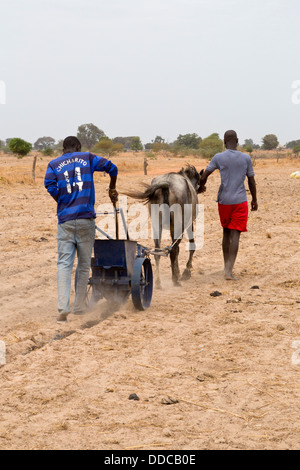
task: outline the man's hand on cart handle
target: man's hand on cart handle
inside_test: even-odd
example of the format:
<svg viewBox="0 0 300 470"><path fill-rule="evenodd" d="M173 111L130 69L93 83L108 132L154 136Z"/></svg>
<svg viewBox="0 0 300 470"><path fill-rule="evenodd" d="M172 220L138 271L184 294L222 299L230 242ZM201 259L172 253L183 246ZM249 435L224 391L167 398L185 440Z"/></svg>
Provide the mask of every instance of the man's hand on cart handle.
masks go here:
<svg viewBox="0 0 300 470"><path fill-rule="evenodd" d="M109 188L109 196L112 203L116 203L118 200L118 193L116 189Z"/></svg>

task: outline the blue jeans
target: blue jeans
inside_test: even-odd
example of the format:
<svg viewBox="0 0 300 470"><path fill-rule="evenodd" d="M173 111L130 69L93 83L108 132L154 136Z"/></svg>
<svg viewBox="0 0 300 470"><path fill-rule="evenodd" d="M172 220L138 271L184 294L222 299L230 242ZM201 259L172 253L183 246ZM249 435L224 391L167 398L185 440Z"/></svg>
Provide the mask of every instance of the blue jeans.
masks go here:
<svg viewBox="0 0 300 470"><path fill-rule="evenodd" d="M70 314L70 296L72 272L76 253L78 257L78 264L76 272L75 291L75 298L73 312L76 314L84 313L86 309L85 303L87 286L90 272L92 252L95 238L95 219L75 219L58 225L57 239L58 251L58 259L57 263L58 269L57 276L58 298L58 310L59 314Z"/></svg>

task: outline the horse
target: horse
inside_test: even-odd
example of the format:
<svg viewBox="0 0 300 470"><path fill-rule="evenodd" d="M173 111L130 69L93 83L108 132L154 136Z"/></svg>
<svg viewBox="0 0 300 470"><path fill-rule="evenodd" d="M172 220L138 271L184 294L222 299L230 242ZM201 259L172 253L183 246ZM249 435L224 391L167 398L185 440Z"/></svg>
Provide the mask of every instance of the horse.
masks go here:
<svg viewBox="0 0 300 470"><path fill-rule="evenodd" d="M195 167L189 164L178 172L172 172L155 177L152 181L150 185L146 185L145 192L135 191L126 194L147 204L151 219L155 247L155 251L159 254L161 243L162 231L165 227L170 230L172 244L170 248L170 254L172 277L173 284L177 287L181 285L180 281L190 279L191 273L193 256L195 251L194 230L194 222L197 216L198 190L200 186L200 180L203 170L199 174ZM180 242L186 229L189 241L189 258L187 262L186 267L181 277L178 260ZM160 254L154 255L156 266L156 287L161 288L160 274L159 270L160 258Z"/></svg>

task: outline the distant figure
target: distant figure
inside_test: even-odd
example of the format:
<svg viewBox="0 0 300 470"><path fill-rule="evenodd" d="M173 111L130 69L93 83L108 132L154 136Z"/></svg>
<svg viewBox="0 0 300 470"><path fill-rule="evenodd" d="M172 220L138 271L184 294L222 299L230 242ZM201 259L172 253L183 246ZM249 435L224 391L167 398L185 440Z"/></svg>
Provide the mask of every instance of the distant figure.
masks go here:
<svg viewBox="0 0 300 470"><path fill-rule="evenodd" d="M227 150L214 156L201 177L199 192L203 192L206 190L205 185L209 175L217 169L220 171L221 181L217 199L220 219L223 230L223 240L222 245L224 261L224 271L225 279L232 280L236 279L233 274L233 270L239 247L240 234L247 231L248 211L248 207L246 191L244 183L246 175L248 178L248 183L252 198L251 205L251 210L255 212L258 208L254 172L250 156L237 150L238 140L237 133L233 130L227 130L224 136L224 143Z"/></svg>
<svg viewBox="0 0 300 470"><path fill-rule="evenodd" d="M148 163L146 156L144 159L144 175L147 175L147 171Z"/></svg>
<svg viewBox="0 0 300 470"><path fill-rule="evenodd" d="M81 152L81 144L77 137L71 136L65 139L63 143L63 155L53 160L49 163L45 177L45 187L57 203L58 229L57 233L58 257L57 287L58 291L58 323L66 323L70 310L70 303L71 277L76 252L78 257L78 264L76 274L75 299L73 313L79 315L85 313L86 307L85 303L87 287L91 263L92 250L94 245L95 235L95 192L93 178L93 173L98 170L110 174L109 197L114 204L118 199L118 194L116 188L118 169L111 161L87 152Z"/></svg>

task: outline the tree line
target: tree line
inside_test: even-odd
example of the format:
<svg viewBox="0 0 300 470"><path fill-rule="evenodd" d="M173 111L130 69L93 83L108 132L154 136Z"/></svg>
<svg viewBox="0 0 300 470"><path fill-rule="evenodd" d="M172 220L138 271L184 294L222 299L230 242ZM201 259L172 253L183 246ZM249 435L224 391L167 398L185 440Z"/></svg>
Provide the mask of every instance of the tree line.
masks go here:
<svg viewBox="0 0 300 470"><path fill-rule="evenodd" d="M116 137L111 138L106 135L104 131L93 124L89 123L80 125L77 130L77 136L81 143L83 151L90 151L110 155L123 151L138 151L145 150L149 152L169 151L175 155L179 153L189 152L210 159L215 154L223 150L223 142L218 133L214 133L202 139L197 133L179 134L177 138L174 142L168 143L161 136L157 136L150 142L143 144L139 136ZM53 137L47 136L39 138L32 144L20 138L9 138L4 141L0 141L0 149L5 152L11 152L21 157L25 156L32 150L40 151L45 155L52 156L55 151L62 152L62 140L56 141ZM251 154L255 149L272 150L278 148L279 144L278 137L274 134L268 134L263 137L261 145L255 144L252 139L245 139L244 144L240 145L241 149ZM292 150L297 154L300 152L300 139L294 141L288 142L285 147Z"/></svg>

